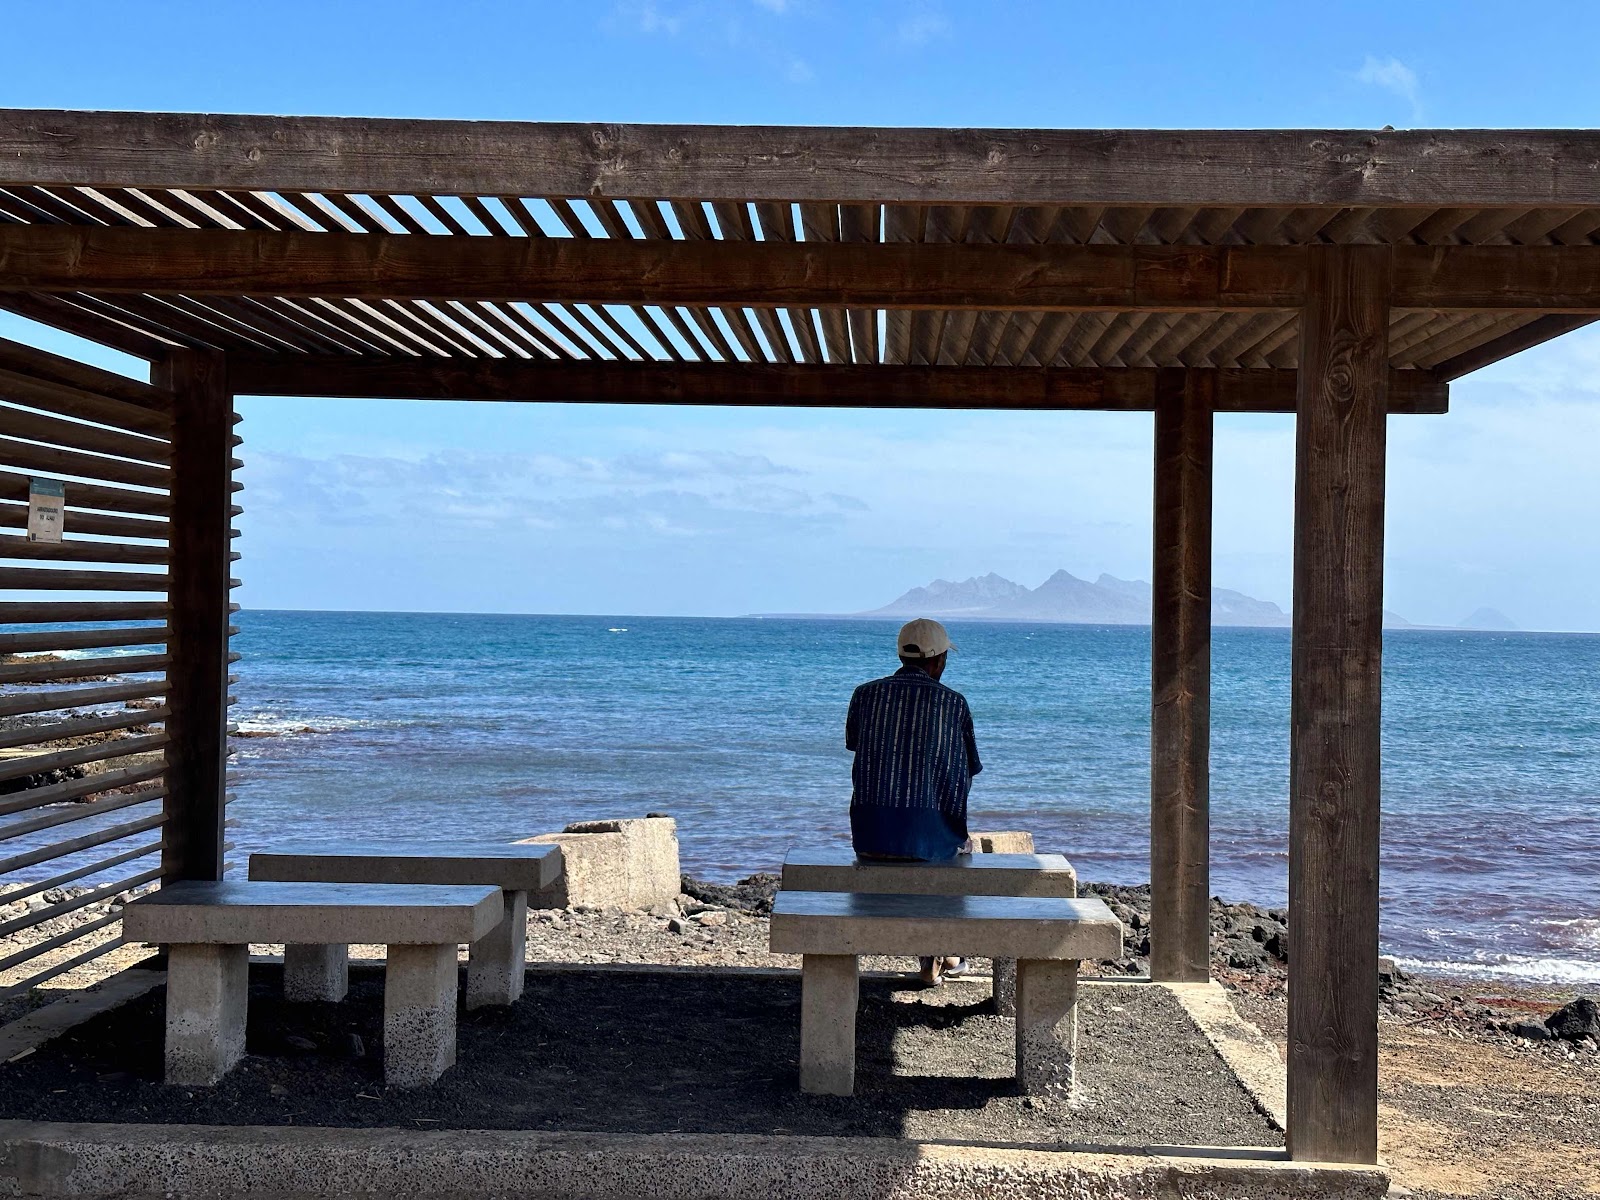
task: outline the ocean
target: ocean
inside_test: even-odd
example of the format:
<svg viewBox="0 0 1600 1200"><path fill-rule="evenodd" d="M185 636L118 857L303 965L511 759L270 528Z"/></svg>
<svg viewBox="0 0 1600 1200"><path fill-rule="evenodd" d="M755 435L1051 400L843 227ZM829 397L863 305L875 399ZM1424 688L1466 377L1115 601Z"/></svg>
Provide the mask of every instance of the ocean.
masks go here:
<svg viewBox="0 0 1600 1200"><path fill-rule="evenodd" d="M234 858L282 840L437 836L506 839L555 830L574 820L666 813L678 819L684 870L719 880L777 868L789 846L847 842L850 759L841 737L850 689L893 668L893 621L399 614L248 611L239 614L239 728L281 735L241 740L235 763ZM1600 981L1600 903L1595 862L1600 830L1600 636L1407 630L1385 634L1382 945L1403 962L1468 974L1577 983ZM985 765L971 792L971 828L1032 830L1039 849L1067 854L1085 880L1148 881L1148 628L950 622L957 649L944 680L968 696ZM1282 905L1287 893L1289 631L1278 629L1219 629L1213 643L1212 892L1229 899Z"/></svg>

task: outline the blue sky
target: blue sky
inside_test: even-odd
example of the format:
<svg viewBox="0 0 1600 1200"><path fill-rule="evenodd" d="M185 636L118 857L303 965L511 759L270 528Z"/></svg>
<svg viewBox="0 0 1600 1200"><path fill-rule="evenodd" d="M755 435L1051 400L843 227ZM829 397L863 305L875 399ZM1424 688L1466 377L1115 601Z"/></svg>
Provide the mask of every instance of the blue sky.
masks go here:
<svg viewBox="0 0 1600 1200"><path fill-rule="evenodd" d="M280 3L276 5L84 2L73 6L68 56L60 10L13 6L5 14L6 43L40 50L10 60L0 78L0 105L553 120L1008 126L1600 126L1600 95L1586 38L1508 38L1527 10L1500 4L1150 4L1139 6L770 0L561 4ZM994 570L1032 586L1056 569L1149 578L1150 418L1131 414L909 414L442 404L245 398L244 602L249 606L557 612L734 614L755 611L850 611L879 605L915 583ZM1529 628L1600 630L1600 472L1600 334L1579 333L1456 384L1450 416L1392 420L1387 604L1417 622L1451 623L1488 604ZM1289 417L1218 417L1215 580L1285 605L1289 599L1293 432ZM130 369L119 357L0 314L0 333ZM1589 5L1542 6L1542 28L1587 30Z"/></svg>

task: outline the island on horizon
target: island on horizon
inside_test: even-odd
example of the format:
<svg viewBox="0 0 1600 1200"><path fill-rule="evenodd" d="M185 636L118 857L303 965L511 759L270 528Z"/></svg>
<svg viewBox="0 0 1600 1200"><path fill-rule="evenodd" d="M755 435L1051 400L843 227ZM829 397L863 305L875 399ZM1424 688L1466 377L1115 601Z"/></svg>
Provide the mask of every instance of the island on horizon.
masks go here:
<svg viewBox="0 0 1600 1200"><path fill-rule="evenodd" d="M1126 580L1104 573L1092 581L1075 576L1061 568L1034 589L992 572L960 581L937 579L926 585L911 588L890 603L874 609L848 613L757 613L758 617L857 619L930 617L942 620L977 620L1100 625L1149 625L1154 591L1146 580ZM1213 625L1227 627L1291 627L1293 617L1276 603L1224 588L1212 588ZM1446 628L1514 632L1520 628L1500 611L1483 606L1454 626L1421 626L1385 608L1384 627L1390 629Z"/></svg>

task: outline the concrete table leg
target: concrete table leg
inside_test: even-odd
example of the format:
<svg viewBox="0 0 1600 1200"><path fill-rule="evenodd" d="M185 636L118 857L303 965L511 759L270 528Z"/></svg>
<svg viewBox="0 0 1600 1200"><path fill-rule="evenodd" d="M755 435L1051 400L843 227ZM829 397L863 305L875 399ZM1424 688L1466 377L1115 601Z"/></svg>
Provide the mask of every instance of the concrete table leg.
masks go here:
<svg viewBox="0 0 1600 1200"><path fill-rule="evenodd" d="M343 944L287 944L284 953L284 997L291 1002L314 1001L338 1002L346 997L348 989L348 947Z"/></svg>
<svg viewBox="0 0 1600 1200"><path fill-rule="evenodd" d="M1017 1079L1024 1095L1070 1095L1075 1079L1076 1021L1078 962L1074 960L1020 960L1017 969L1016 1006L1016 1043Z"/></svg>
<svg viewBox="0 0 1600 1200"><path fill-rule="evenodd" d="M1009 958L992 959L992 990L997 1014L1006 1017L1014 1017L1016 1013L1016 996L1017 960Z"/></svg>
<svg viewBox="0 0 1600 1200"><path fill-rule="evenodd" d="M456 1061L456 1016L457 966L456 945L388 945L385 986L384 1062L386 1082L395 1087L421 1087L433 1082Z"/></svg>
<svg viewBox="0 0 1600 1200"><path fill-rule="evenodd" d="M526 966L527 892L507 890L504 894L504 916L496 927L470 947L466 991L466 1006L469 1010L487 1006L506 1006L514 1003L522 995Z"/></svg>
<svg viewBox="0 0 1600 1200"><path fill-rule="evenodd" d="M803 955L800 1072L801 1091L814 1094L851 1095L854 1089L856 1025L859 986L857 957L850 955L809 955Z"/></svg>
<svg viewBox="0 0 1600 1200"><path fill-rule="evenodd" d="M237 1063L245 1048L248 983L248 949L247 945L176 944L169 946L166 1005L165 1078L170 1085L213 1086Z"/></svg>

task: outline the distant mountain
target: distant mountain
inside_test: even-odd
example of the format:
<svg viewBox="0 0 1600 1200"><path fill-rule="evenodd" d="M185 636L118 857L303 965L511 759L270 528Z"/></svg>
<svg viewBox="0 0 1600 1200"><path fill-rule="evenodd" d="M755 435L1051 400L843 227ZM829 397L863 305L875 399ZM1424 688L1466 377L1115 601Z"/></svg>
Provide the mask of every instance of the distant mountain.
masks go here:
<svg viewBox="0 0 1600 1200"><path fill-rule="evenodd" d="M1029 594L1026 587L991 573L981 577L975 577L958 583L937 578L927 586L912 588L889 607L951 616L984 615L993 607Z"/></svg>
<svg viewBox="0 0 1600 1200"><path fill-rule="evenodd" d="M1460 622L1460 628L1475 630L1515 632L1519 630L1519 626L1498 610L1488 607L1480 607Z"/></svg>
<svg viewBox="0 0 1600 1200"><path fill-rule="evenodd" d="M937 580L925 587L914 588L887 605L860 616L920 616L1095 624L1149 624L1153 592L1148 582L1123 580L1103 573L1093 583L1060 569L1033 590L992 573L960 582ZM1217 625L1288 626L1291 619L1277 605L1225 589L1213 589L1213 619Z"/></svg>
<svg viewBox="0 0 1600 1200"><path fill-rule="evenodd" d="M933 617L1094 624L1148 624L1151 618L1152 588L1148 582L1124 580L1103 573L1093 583L1060 569L1033 590L993 573L956 582L941 579L910 590L884 607L855 615L866 617ZM1212 589L1213 624L1220 626L1289 627L1292 618L1276 604L1221 587ZM1384 610L1384 626L1399 628L1411 627L1404 618Z"/></svg>

